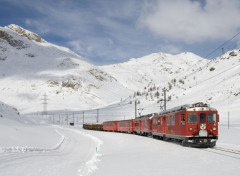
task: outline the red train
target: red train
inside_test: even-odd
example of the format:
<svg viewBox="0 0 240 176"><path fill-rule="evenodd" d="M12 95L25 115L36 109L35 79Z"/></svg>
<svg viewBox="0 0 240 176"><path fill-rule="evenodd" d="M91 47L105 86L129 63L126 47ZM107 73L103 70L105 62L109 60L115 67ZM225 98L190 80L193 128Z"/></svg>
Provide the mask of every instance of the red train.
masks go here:
<svg viewBox="0 0 240 176"><path fill-rule="evenodd" d="M167 139L174 139L180 141L183 145L187 146L187 145L195 147L214 147L218 138L218 128L219 116L217 110L208 106L207 104L201 103L194 103L196 104L185 105L164 111L158 114L154 114L141 117L133 120L113 121L103 122L103 131L109 131L122 132L133 133L148 136L153 136L154 138Z"/></svg>

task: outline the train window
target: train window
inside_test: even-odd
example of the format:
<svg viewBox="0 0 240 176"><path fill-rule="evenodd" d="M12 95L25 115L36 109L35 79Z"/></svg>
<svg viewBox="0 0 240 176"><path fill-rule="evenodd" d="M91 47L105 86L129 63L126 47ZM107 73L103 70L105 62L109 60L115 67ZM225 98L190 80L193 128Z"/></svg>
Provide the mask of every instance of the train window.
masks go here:
<svg viewBox="0 0 240 176"><path fill-rule="evenodd" d="M206 114L204 113L200 113L200 123L206 123Z"/></svg>
<svg viewBox="0 0 240 176"><path fill-rule="evenodd" d="M197 123L198 123L198 117L197 113L189 113L188 116L188 123L192 124Z"/></svg>
<svg viewBox="0 0 240 176"><path fill-rule="evenodd" d="M135 126L139 126L138 122L135 122Z"/></svg>
<svg viewBox="0 0 240 176"><path fill-rule="evenodd" d="M161 125L161 119L157 119L159 120L157 121L159 126Z"/></svg>
<svg viewBox="0 0 240 176"><path fill-rule="evenodd" d="M171 123L172 121L172 125L175 125L175 116L172 116Z"/></svg>
<svg viewBox="0 0 240 176"><path fill-rule="evenodd" d="M185 125L185 114L181 114L181 124L184 125Z"/></svg>
<svg viewBox="0 0 240 176"><path fill-rule="evenodd" d="M216 117L216 113L208 113L208 122L211 123L216 123L217 119Z"/></svg>
<svg viewBox="0 0 240 176"><path fill-rule="evenodd" d="M170 124L170 117L168 115L167 120L167 126L171 125Z"/></svg>

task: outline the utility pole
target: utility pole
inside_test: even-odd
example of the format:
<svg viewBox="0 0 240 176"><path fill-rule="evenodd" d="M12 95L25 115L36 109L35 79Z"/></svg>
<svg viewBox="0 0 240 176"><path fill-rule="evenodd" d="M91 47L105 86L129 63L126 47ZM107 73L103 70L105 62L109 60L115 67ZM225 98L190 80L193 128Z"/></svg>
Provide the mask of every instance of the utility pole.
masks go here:
<svg viewBox="0 0 240 176"><path fill-rule="evenodd" d="M137 100L135 100L135 120L137 117Z"/></svg>
<svg viewBox="0 0 240 176"><path fill-rule="evenodd" d="M77 124L79 124L79 120L78 113L77 114Z"/></svg>
<svg viewBox="0 0 240 176"><path fill-rule="evenodd" d="M74 111L73 113L73 124L74 122Z"/></svg>
<svg viewBox="0 0 240 176"><path fill-rule="evenodd" d="M166 111L166 107L167 101L170 101L166 99L166 89L164 86L163 91L164 99L163 100L161 99L160 101L163 101L164 105L163 103L163 110ZM162 107L160 103L160 110L162 110Z"/></svg>
<svg viewBox="0 0 240 176"><path fill-rule="evenodd" d="M164 109L166 112L166 100L167 102L166 97L166 89L165 86L163 90L164 92Z"/></svg>
<svg viewBox="0 0 240 176"><path fill-rule="evenodd" d="M84 123L84 110L83 112L83 125Z"/></svg>
<svg viewBox="0 0 240 176"><path fill-rule="evenodd" d="M43 116L44 114L47 115L47 103L48 105L47 101L49 100L47 97L46 93L43 95L43 99L40 100L43 100L43 104L42 102L43 106Z"/></svg>
<svg viewBox="0 0 240 176"><path fill-rule="evenodd" d="M67 126L69 123L69 118L67 113L66 117L67 115Z"/></svg>
<svg viewBox="0 0 240 176"><path fill-rule="evenodd" d="M230 113L228 111L228 130L230 126Z"/></svg>
<svg viewBox="0 0 240 176"><path fill-rule="evenodd" d="M99 109L97 109L97 118L96 122L99 123Z"/></svg>

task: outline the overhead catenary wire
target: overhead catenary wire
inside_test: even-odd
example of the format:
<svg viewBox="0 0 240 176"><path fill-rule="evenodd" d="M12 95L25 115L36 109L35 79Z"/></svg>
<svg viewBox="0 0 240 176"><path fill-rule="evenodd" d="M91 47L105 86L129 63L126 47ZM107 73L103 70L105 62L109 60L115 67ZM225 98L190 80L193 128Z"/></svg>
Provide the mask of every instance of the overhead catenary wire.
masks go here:
<svg viewBox="0 0 240 176"><path fill-rule="evenodd" d="M240 30L239 32L234 35L234 36L227 40L222 44L220 45L215 49L205 56L205 58L207 58L215 52L221 48L226 44L232 40L240 34Z"/></svg>

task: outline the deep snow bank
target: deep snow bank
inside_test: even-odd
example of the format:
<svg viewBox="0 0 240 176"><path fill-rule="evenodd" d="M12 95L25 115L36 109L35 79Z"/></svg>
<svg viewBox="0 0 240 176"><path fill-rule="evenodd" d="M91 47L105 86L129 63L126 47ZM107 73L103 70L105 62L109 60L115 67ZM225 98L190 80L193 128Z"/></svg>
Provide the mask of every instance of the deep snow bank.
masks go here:
<svg viewBox="0 0 240 176"><path fill-rule="evenodd" d="M39 125L29 118L24 117L19 115L18 111L14 108L5 104L5 103L0 102L0 148L8 150L17 151L25 151L29 149L40 148L52 148L58 144L62 139L63 137L52 127L48 125Z"/></svg>

